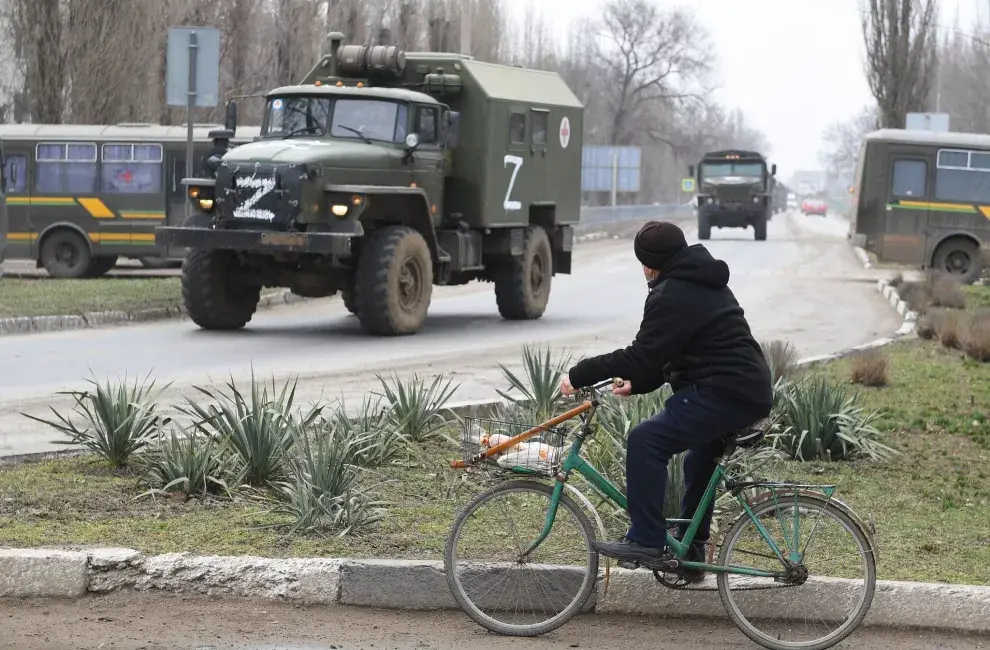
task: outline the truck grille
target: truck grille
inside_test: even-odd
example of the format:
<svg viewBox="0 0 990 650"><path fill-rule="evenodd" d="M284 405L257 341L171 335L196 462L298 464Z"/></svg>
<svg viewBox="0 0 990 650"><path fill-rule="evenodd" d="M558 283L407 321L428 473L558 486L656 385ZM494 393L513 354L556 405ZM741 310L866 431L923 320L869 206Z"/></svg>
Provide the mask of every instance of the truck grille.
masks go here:
<svg viewBox="0 0 990 650"><path fill-rule="evenodd" d="M755 192L753 187L748 185L721 185L712 188L712 192L718 201L737 203L746 200L752 200L751 198Z"/></svg>
<svg viewBox="0 0 990 650"><path fill-rule="evenodd" d="M290 228L298 215L301 193L301 181L306 175L297 165L285 166L258 164L225 164L219 169L217 177L217 210L225 226L229 228L261 228L275 230L285 230Z"/></svg>

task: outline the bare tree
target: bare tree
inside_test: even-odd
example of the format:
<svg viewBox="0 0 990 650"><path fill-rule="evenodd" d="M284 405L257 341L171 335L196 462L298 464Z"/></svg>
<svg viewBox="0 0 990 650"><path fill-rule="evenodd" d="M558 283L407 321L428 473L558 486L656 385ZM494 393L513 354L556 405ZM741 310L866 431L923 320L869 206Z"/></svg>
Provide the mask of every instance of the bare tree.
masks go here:
<svg viewBox="0 0 990 650"><path fill-rule="evenodd" d="M877 102L880 126L902 129L908 112L926 110L930 96L937 59L936 34L937 0L865 0L866 5L862 20L862 32L866 48L866 73L871 91Z"/></svg>
<svg viewBox="0 0 990 650"><path fill-rule="evenodd" d="M849 119L832 123L825 130L823 134L824 148L820 155L821 160L829 174L845 182L853 178L859 158L860 146L865 135L877 128L877 109L874 105L865 108L856 115Z"/></svg>
<svg viewBox="0 0 990 650"><path fill-rule="evenodd" d="M609 101L611 120L610 140L617 144L630 143L633 137L631 122L652 106L692 96L694 83L708 71L709 54L704 48L704 33L689 15L680 10L663 10L647 0L609 0L603 7L602 26L597 45L599 62L613 91Z"/></svg>

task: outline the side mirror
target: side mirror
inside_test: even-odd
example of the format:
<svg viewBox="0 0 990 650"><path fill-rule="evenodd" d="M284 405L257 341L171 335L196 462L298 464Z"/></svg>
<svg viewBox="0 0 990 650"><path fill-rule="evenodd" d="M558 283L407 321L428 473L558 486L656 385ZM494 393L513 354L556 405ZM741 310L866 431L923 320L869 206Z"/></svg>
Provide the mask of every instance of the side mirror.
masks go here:
<svg viewBox="0 0 990 650"><path fill-rule="evenodd" d="M771 169L771 175L774 176L776 175L777 170L777 166L776 164L772 164Z"/></svg>
<svg viewBox="0 0 990 650"><path fill-rule="evenodd" d="M695 169L694 165L689 165L688 170L689 176L694 177L695 173Z"/></svg>
<svg viewBox="0 0 990 650"><path fill-rule="evenodd" d="M229 131L233 133L236 132L237 120L237 101L232 99L226 103L225 126L225 130Z"/></svg>

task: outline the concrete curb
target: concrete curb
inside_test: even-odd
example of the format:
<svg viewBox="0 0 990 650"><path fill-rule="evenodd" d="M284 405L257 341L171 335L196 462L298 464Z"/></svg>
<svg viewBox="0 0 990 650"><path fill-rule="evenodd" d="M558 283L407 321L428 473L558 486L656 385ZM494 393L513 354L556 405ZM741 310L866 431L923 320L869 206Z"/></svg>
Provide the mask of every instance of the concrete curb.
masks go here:
<svg viewBox="0 0 990 650"><path fill-rule="evenodd" d="M114 311L90 312L79 315L64 315L0 318L0 336L96 328L128 323L147 322L185 317L186 313L184 307L177 306L141 310L133 312ZM259 310L286 304L291 304L308 299L292 293L287 288L262 296L258 306Z"/></svg>
<svg viewBox="0 0 990 650"><path fill-rule="evenodd" d="M108 548L80 551L0 549L0 597L27 598L80 598L86 595L128 591L160 591L182 595L205 595L217 597L245 597L321 605L343 605L412 610L458 609L446 581L443 562L415 560L288 559L173 554L148 556L132 549ZM878 581L875 599L865 624L886 627L913 627L982 632L990 631L990 587ZM597 589L586 608L589 612L696 617L722 617L724 612L716 591L674 592L658 586L651 573L612 569L607 586L601 573ZM818 582L810 589L796 590L786 609L802 616L809 603L844 602L839 596L848 591L849 581L835 579ZM573 568L547 567L559 577L573 573ZM710 577L704 586L714 588L714 579Z"/></svg>
<svg viewBox="0 0 990 650"><path fill-rule="evenodd" d="M863 265L867 269L872 269L872 263L867 252L862 247L856 246L853 249L855 253Z"/></svg>

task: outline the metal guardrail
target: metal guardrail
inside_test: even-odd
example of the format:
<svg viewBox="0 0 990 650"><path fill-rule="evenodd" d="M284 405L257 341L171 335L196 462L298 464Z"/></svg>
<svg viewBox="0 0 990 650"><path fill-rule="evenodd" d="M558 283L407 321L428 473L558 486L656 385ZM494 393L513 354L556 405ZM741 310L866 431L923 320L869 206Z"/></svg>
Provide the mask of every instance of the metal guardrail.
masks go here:
<svg viewBox="0 0 990 650"><path fill-rule="evenodd" d="M580 213L580 222L576 229L578 231L587 231L623 222L646 221L653 219L664 220L678 220L692 218L695 214L693 206L678 204L650 204L648 205L591 206L582 206Z"/></svg>

